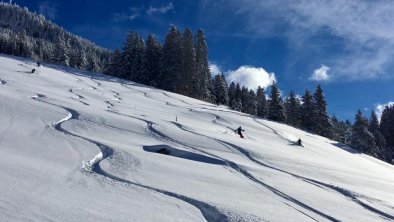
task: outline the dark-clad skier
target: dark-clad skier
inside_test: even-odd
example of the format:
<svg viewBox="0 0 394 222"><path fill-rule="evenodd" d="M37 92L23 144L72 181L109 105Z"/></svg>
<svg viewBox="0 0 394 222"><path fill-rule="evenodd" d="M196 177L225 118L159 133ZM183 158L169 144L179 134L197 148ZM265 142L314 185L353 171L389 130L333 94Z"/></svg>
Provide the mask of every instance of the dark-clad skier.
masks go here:
<svg viewBox="0 0 394 222"><path fill-rule="evenodd" d="M238 129L236 129L236 130L238 134L239 134L241 138L245 138L244 137L242 133L242 131L246 131L242 129L240 125Z"/></svg>

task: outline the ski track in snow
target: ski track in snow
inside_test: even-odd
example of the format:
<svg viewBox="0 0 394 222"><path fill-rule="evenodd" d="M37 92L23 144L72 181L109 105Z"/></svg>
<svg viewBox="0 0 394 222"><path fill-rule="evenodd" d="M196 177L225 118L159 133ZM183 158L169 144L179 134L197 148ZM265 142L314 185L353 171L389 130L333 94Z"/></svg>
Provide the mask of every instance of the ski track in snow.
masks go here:
<svg viewBox="0 0 394 222"><path fill-rule="evenodd" d="M54 129L65 134L82 139L95 145L100 149L100 153L96 155L93 159L87 162L91 167L92 172L122 183L126 183L150 190L156 192L160 193L187 203L194 206L200 210L206 221L229 221L229 218L218 209L215 207L207 203L182 195L173 192L167 191L149 186L130 181L116 176L109 173L103 170L100 166L100 162L105 159L109 157L114 153L115 149L96 141L73 133L61 127L61 124L72 119L77 120L79 119L79 113L75 110L42 100L43 97L36 96L31 98L37 101L61 108L68 112L67 116L51 125ZM139 119L151 125L154 123L141 119ZM83 166L86 167L85 163Z"/></svg>

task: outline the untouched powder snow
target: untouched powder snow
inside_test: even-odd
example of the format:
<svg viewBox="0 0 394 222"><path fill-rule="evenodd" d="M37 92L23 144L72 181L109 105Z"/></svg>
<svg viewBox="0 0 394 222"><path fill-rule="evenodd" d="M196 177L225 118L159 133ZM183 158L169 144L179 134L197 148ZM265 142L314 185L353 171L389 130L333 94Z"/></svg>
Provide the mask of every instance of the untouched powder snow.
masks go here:
<svg viewBox="0 0 394 222"><path fill-rule="evenodd" d="M30 60L0 55L0 221L394 221L394 167L388 164L350 149L344 149L334 141L281 124L269 121L183 96L111 77L48 64L38 67ZM242 139L232 131L240 126L245 129L247 139ZM300 137L306 147L295 146L295 142ZM37 73L28 73L33 67Z"/></svg>

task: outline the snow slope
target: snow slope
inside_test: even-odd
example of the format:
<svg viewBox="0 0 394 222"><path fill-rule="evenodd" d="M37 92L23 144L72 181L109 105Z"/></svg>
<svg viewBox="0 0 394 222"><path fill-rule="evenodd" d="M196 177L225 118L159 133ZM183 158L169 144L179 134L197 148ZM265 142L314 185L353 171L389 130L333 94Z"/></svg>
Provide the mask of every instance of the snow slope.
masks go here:
<svg viewBox="0 0 394 222"><path fill-rule="evenodd" d="M341 148L333 141L285 125L272 122L186 97L110 77L47 64L42 67L36 67L33 61L0 55L0 221L394 221L394 167L371 157ZM241 125L246 131L248 139L240 139L232 130ZM295 146L293 142L302 137L305 147ZM162 148L169 150L171 155L156 154ZM29 73L35 67L36 73Z"/></svg>

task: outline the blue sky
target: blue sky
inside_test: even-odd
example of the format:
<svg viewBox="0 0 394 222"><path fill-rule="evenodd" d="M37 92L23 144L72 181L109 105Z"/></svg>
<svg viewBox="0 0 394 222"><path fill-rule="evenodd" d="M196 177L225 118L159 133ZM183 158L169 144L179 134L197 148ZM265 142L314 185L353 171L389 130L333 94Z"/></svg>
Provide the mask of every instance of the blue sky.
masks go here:
<svg viewBox="0 0 394 222"><path fill-rule="evenodd" d="M128 31L136 31L145 36L153 32L161 41L172 23L182 30L189 25L195 32L198 28L204 29L208 41L209 57L212 69L225 73L229 79L235 80L254 88L257 84L265 86L274 78L285 95L292 89L302 96L305 89L314 91L318 82L323 86L328 104L328 111L342 119L353 120L356 109L361 109L369 117L371 110L381 110L382 105L394 101L394 14L394 2L387 0L368 1L364 0L353 1L339 0L335 1L319 0L200 0L193 1L185 0L160 1L156 0L135 1L105 0L86 1L64 0L39 1L24 0L13 0L18 4L41 13L63 27L72 32L110 49L121 47Z"/></svg>

